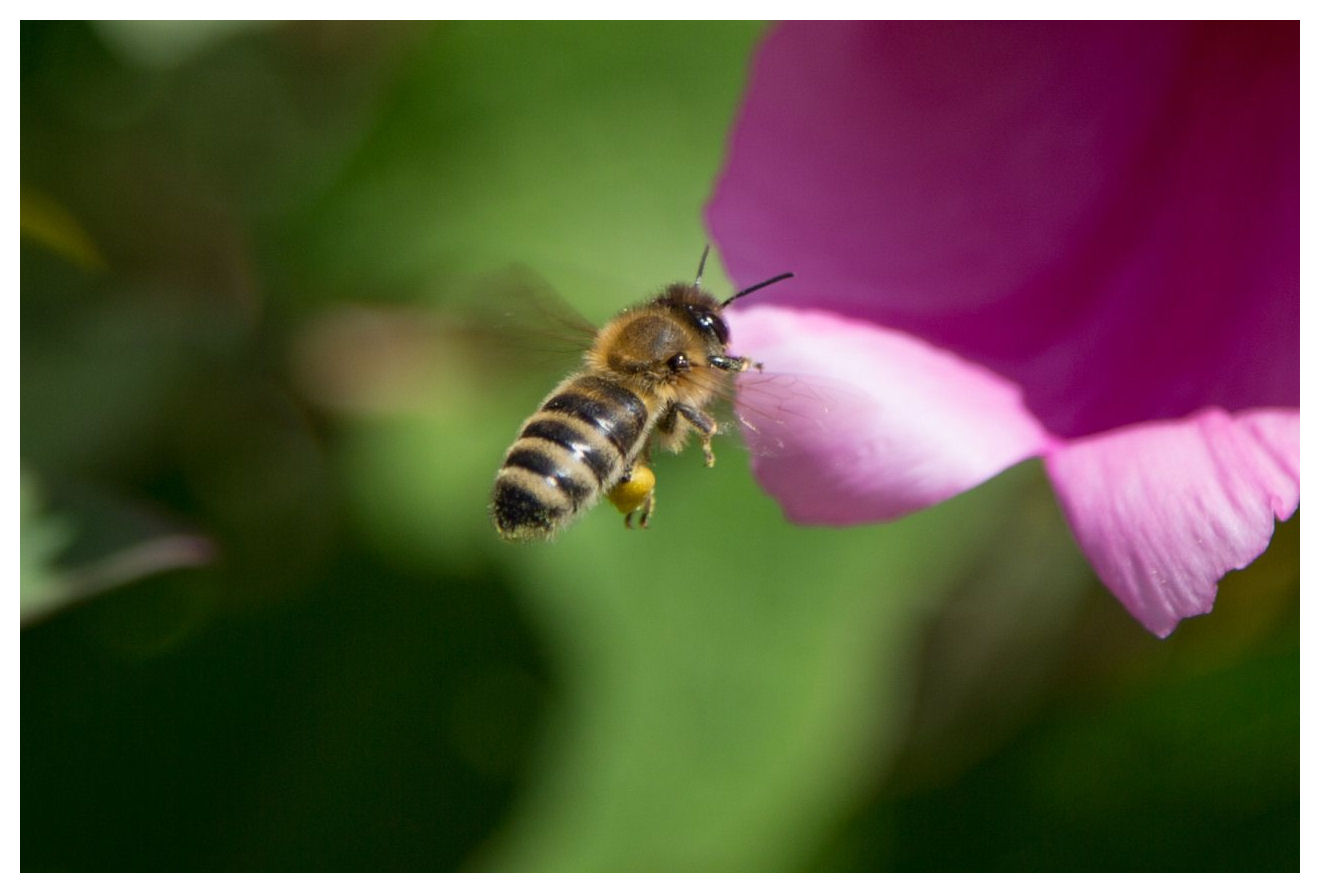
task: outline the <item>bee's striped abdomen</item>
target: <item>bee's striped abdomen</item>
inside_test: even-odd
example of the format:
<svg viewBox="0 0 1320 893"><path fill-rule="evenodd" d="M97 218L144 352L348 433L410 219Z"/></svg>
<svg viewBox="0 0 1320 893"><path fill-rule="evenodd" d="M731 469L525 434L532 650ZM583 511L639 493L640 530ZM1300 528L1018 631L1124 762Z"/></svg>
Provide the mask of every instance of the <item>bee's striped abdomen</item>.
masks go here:
<svg viewBox="0 0 1320 893"><path fill-rule="evenodd" d="M504 461L495 483L492 511L495 524L504 537L514 539L543 538L596 501L600 493L612 487L639 452L651 427L651 415L642 399L620 384L595 375L580 375L565 382L549 396L539 411L528 420Z"/></svg>

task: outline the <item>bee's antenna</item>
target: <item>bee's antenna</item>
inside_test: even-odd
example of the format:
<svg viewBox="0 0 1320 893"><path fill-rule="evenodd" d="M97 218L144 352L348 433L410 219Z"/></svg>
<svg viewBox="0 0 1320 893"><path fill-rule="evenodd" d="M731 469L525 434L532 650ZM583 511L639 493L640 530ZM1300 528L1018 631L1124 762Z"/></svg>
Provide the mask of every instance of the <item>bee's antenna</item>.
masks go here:
<svg viewBox="0 0 1320 893"><path fill-rule="evenodd" d="M709 244L707 244L704 249L700 261L694 284L694 287L699 287L701 282L705 264L706 263L710 248Z"/></svg>
<svg viewBox="0 0 1320 893"><path fill-rule="evenodd" d="M783 280L794 277L792 272L786 272L749 287L735 294L723 302L721 306L726 307L734 301L753 292Z"/></svg>

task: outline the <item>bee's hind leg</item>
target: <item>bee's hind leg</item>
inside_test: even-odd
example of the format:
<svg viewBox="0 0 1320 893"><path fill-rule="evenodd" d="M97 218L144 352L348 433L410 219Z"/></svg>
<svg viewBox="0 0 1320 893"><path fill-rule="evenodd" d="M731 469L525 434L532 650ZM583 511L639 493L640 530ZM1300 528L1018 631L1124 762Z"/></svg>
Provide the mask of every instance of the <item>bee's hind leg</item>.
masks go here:
<svg viewBox="0 0 1320 893"><path fill-rule="evenodd" d="M638 527L645 529L649 527L649 520L654 509L655 502L654 489L652 492L648 493L641 505L635 510L628 513L625 517L625 526L629 529L633 529L633 525L632 521L634 514L638 515Z"/></svg>
<svg viewBox="0 0 1320 893"><path fill-rule="evenodd" d="M654 492L656 480L654 473L648 466L639 461L629 468L617 484L608 492L607 497L624 516L625 526L632 530L634 515L640 513L639 527L647 528L654 505Z"/></svg>

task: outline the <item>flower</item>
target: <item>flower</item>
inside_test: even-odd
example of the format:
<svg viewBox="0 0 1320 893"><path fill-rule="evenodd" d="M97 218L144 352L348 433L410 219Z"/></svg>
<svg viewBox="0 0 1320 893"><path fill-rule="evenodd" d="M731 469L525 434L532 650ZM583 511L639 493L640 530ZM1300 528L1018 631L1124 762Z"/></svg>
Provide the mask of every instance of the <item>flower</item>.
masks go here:
<svg viewBox="0 0 1320 893"><path fill-rule="evenodd" d="M842 524L891 519L952 496L1029 457L1040 456L1079 544L1103 581L1147 629L1166 637L1182 618L1211 610L1219 578L1254 561L1299 502L1299 29L1296 22L1097 22L999 23L904 22L791 24L774 29L759 51L721 175L706 213L733 279L743 284L783 266L798 276L730 314L736 349L776 370L852 383L847 409L797 427L780 450L755 461L757 477L796 522Z"/></svg>

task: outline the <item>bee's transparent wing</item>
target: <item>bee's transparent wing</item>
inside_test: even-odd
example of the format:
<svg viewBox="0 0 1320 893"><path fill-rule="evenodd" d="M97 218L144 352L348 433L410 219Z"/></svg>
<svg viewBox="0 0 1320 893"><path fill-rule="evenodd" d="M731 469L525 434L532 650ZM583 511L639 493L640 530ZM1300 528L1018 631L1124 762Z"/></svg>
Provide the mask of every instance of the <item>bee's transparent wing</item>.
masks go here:
<svg viewBox="0 0 1320 893"><path fill-rule="evenodd" d="M352 411L373 411L423 407L450 394L488 393L492 385L548 389L554 381L576 366L594 336L594 328L528 269L512 268L464 282L448 282L435 302L400 304L349 304L337 306L306 326L294 343L294 371L306 396L328 408Z"/></svg>
<svg viewBox="0 0 1320 893"><path fill-rule="evenodd" d="M750 371L739 376L736 382L732 405L746 447L754 457L787 457L799 452L803 444L837 437L841 422L867 402L862 390L841 380L811 375Z"/></svg>
<svg viewBox="0 0 1320 893"><path fill-rule="evenodd" d="M563 369L572 367L592 342L597 329L535 272L525 266L512 266L499 271L483 275L462 289L455 306L456 313L465 329L505 368L535 368L550 365Z"/></svg>

